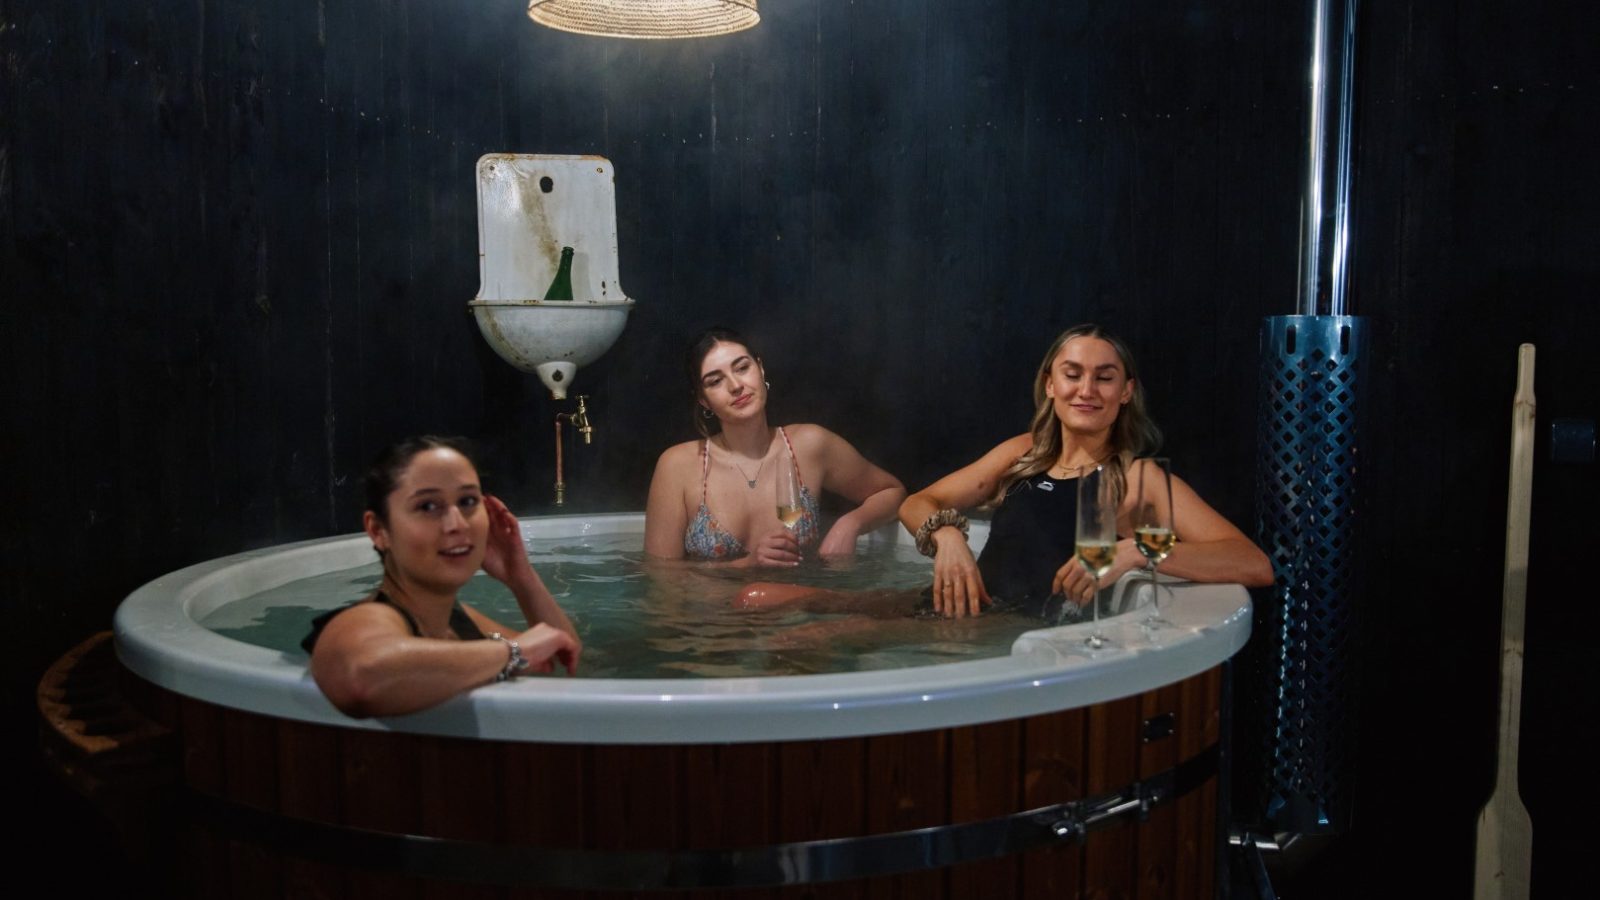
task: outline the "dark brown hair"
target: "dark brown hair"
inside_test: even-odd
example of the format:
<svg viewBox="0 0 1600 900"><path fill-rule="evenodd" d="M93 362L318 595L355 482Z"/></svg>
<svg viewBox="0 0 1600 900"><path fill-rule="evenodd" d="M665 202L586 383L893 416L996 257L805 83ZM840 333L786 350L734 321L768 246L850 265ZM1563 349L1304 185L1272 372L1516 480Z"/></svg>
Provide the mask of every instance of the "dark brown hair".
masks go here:
<svg viewBox="0 0 1600 900"><path fill-rule="evenodd" d="M690 345L685 355L685 372L691 395L691 415L698 433L707 438L720 431L720 422L715 416L707 417L703 411L704 386L701 379L701 367L705 358L718 343L728 343L742 345L757 363L761 364L761 356L745 337L732 329L721 326L713 326L699 333Z"/></svg>
<svg viewBox="0 0 1600 900"><path fill-rule="evenodd" d="M366 509L374 514L381 523L388 524L388 499L414 458L419 454L434 449L450 449L460 454L477 469L471 444L466 438L430 435L423 435L405 438L387 447L372 460L364 475Z"/></svg>

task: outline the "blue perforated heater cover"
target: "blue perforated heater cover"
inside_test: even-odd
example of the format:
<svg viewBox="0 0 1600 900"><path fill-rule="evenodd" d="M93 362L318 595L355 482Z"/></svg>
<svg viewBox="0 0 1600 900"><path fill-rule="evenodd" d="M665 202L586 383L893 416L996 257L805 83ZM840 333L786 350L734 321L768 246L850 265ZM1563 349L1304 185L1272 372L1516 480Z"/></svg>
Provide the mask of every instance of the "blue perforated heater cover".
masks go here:
<svg viewBox="0 0 1600 900"><path fill-rule="evenodd" d="M1345 831L1350 819L1355 738L1356 655L1360 478L1362 447L1361 397L1368 387L1364 365L1365 331L1361 317L1330 316L1270 316L1263 324L1257 471L1258 539L1271 558L1276 578L1268 600L1257 606L1255 624L1259 644L1251 657L1255 676L1246 691L1257 729L1254 765L1246 741L1241 741L1242 782L1255 776L1259 821L1278 831L1325 833Z"/></svg>

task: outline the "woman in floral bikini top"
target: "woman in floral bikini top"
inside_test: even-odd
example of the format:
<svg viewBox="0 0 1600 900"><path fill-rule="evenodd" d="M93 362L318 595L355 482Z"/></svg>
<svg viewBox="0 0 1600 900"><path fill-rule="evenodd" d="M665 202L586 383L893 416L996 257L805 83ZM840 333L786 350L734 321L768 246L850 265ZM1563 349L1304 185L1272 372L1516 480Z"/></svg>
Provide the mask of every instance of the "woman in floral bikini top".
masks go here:
<svg viewBox="0 0 1600 900"><path fill-rule="evenodd" d="M856 537L893 519L906 491L896 478L865 459L846 440L818 425L769 426L766 413L768 386L761 361L741 336L723 328L706 331L691 347L685 363L695 400L696 422L705 439L677 444L661 454L652 481L646 516L645 553L658 558L728 561L754 566L793 566L808 554L824 556L853 554ZM792 464L800 484L800 520L790 530L776 517L775 482L784 462ZM836 493L857 504L824 533L813 486Z"/></svg>

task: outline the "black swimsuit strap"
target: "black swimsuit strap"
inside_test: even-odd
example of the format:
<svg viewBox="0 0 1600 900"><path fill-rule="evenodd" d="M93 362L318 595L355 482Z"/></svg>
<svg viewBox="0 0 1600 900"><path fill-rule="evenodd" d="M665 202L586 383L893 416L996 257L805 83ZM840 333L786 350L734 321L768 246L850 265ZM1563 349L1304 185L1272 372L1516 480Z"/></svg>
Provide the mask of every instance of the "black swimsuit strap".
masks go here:
<svg viewBox="0 0 1600 900"><path fill-rule="evenodd" d="M449 620L449 628L460 640L481 640L487 637L458 601L452 607ZM312 620L310 632L301 642L301 646L307 653L311 652L325 627L333 618L363 601L357 602L323 613ZM405 620L413 636L423 637L420 625L410 612L395 602L380 588L374 592L370 602L379 602L397 611Z"/></svg>

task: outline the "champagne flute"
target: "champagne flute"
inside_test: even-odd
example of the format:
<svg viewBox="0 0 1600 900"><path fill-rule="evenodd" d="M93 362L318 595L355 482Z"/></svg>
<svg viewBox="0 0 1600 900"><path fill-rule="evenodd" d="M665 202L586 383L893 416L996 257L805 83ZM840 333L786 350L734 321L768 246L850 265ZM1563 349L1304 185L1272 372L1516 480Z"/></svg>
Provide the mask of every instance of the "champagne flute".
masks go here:
<svg viewBox="0 0 1600 900"><path fill-rule="evenodd" d="M775 486L777 516L781 523L792 533L796 530L803 516L803 511L799 481L793 459L788 454L780 453L776 469Z"/></svg>
<svg viewBox="0 0 1600 900"><path fill-rule="evenodd" d="M1146 558L1152 595L1150 610L1142 624L1150 630L1173 624L1161 616L1159 606L1159 589L1156 571L1158 566L1170 553L1176 541L1172 501L1170 459L1157 457L1144 459L1140 464L1134 504L1130 515L1137 549Z"/></svg>
<svg viewBox="0 0 1600 900"><path fill-rule="evenodd" d="M1084 643L1092 649L1099 649L1110 643L1099 627L1099 600L1100 578L1112 568L1116 552L1116 514L1118 506L1114 481L1111 473L1103 464L1079 468L1077 483L1077 513L1075 543L1075 558L1093 578L1095 591L1091 604L1093 616L1093 630Z"/></svg>

